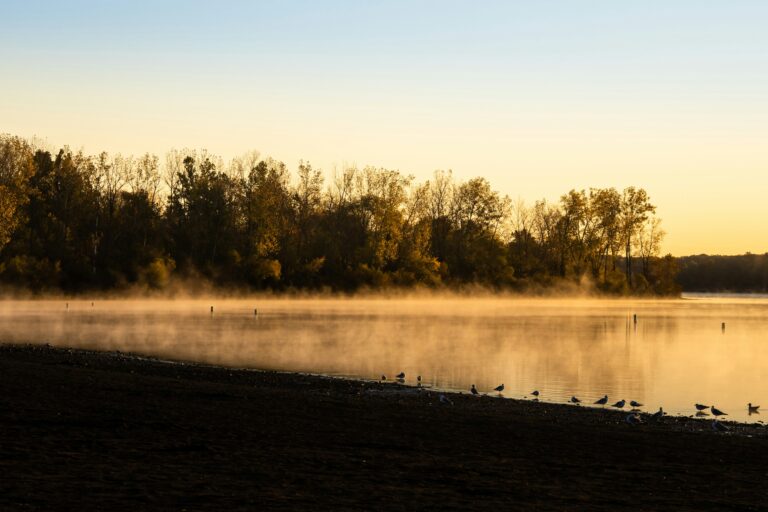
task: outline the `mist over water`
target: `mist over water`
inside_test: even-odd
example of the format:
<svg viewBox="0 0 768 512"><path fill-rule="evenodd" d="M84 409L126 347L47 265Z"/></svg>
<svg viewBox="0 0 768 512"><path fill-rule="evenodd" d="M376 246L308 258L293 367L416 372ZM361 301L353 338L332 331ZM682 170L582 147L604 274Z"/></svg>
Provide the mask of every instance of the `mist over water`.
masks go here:
<svg viewBox="0 0 768 512"><path fill-rule="evenodd" d="M320 373L370 379L407 372L406 383L416 384L416 375L422 375L424 385L466 392L473 383L484 393L504 382L506 397L521 398L538 388L544 401L563 402L574 394L589 404L607 393L611 403L621 399L640 401L649 412L661 406L672 414L694 414L693 403L713 404L729 413L729 420L758 421L762 416L748 416L746 402L768 406L768 299L698 297L678 300L517 299L513 298L421 298L290 299L102 300L8 300L0 302L0 342L49 343L55 346L126 351L165 358L241 367Z"/></svg>

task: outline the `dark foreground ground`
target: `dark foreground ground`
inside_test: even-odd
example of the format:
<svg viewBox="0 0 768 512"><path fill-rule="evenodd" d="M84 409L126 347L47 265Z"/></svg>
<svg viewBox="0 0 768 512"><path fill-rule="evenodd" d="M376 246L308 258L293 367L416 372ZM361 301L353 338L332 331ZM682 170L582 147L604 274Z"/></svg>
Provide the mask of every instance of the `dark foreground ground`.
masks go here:
<svg viewBox="0 0 768 512"><path fill-rule="evenodd" d="M115 354L28 347L0 346L0 510L471 510L768 510L768 434L764 426L735 426L730 433L713 433L706 422L667 418L663 423L630 427L621 414L567 406L452 395L453 405L441 405L435 393L397 386L292 374L233 370L196 365L172 364Z"/></svg>

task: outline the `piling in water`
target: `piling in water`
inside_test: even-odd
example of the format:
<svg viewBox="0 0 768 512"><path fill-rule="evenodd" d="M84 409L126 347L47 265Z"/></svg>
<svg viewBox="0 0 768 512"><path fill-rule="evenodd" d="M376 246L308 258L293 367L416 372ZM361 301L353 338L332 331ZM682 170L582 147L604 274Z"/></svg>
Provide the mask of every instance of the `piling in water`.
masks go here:
<svg viewBox="0 0 768 512"><path fill-rule="evenodd" d="M214 308L212 305L210 308L210 314L213 315L214 313Z"/></svg>
<svg viewBox="0 0 768 512"><path fill-rule="evenodd" d="M257 308L254 308L254 316L257 316Z"/></svg>
<svg viewBox="0 0 768 512"><path fill-rule="evenodd" d="M637 322L637 314L634 314L633 316L633 320L636 325Z"/></svg>
<svg viewBox="0 0 768 512"><path fill-rule="evenodd" d="M726 326L725 322L722 322L721 327L721 329L724 333Z"/></svg>

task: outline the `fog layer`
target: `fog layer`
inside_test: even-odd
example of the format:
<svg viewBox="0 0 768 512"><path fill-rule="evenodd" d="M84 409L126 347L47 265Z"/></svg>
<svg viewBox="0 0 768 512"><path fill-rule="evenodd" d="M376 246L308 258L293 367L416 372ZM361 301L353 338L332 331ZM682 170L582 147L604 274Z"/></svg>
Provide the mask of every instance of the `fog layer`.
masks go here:
<svg viewBox="0 0 768 512"><path fill-rule="evenodd" d="M421 298L369 298L345 299L303 299L87 300L7 300L0 302L0 342L47 343L57 346L126 351L163 358L251 368L321 373L371 379L406 372L406 382L416 385L416 376L421 374L425 386L467 391L472 383L485 393L504 382L506 397L523 397L538 388L544 401L563 401L573 394L590 403L607 393L610 400L638 400L651 410L661 405L669 412L691 414L693 402L714 404L730 413L733 419L760 419L746 416L746 404L768 399L768 347L762 337L768 326L768 300L714 299L647 301L575 299Z"/></svg>

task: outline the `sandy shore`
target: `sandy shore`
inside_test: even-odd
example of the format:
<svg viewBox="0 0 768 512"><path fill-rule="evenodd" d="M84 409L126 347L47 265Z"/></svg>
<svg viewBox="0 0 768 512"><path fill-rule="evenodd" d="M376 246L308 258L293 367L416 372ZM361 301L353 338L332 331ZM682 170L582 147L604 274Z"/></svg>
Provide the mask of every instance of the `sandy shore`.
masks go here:
<svg viewBox="0 0 768 512"><path fill-rule="evenodd" d="M636 426L624 423L625 414L596 409L464 395L449 395L453 405L441 404L436 393L399 386L295 374L238 370L191 364L174 364L120 354L2 345L0 357L0 510L415 510L422 509L481 510L768 510L768 429L760 425L732 425L728 433L713 433L708 422L677 418Z"/></svg>

